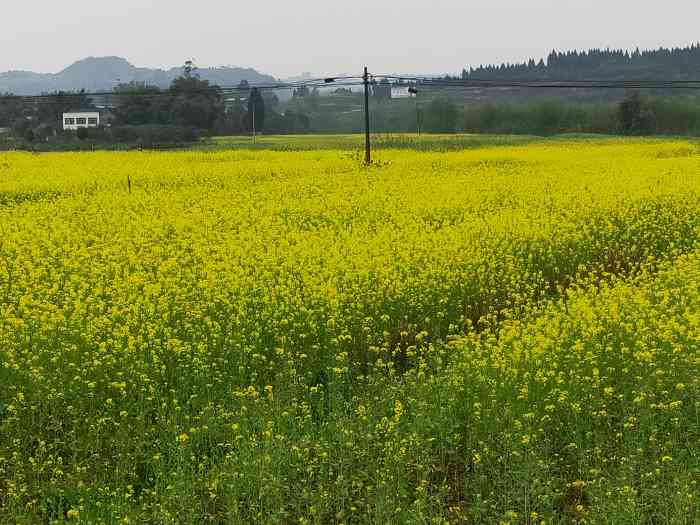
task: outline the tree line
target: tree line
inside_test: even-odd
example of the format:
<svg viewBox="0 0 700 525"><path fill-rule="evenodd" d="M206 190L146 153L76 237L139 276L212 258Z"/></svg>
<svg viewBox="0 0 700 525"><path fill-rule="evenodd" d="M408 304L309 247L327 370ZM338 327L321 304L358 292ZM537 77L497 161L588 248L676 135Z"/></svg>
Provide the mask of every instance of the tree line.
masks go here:
<svg viewBox="0 0 700 525"><path fill-rule="evenodd" d="M204 135L228 135L257 133L274 134L297 133L355 133L364 130L363 93L345 87L320 89L302 86L295 89L288 100L280 100L274 89L258 89L243 81L232 92L200 78L194 64L186 63L180 76L166 89L139 83L120 84L109 97L111 109L106 129L61 133L61 119L64 112L94 109L99 102L84 93L56 93L30 101L9 95L0 96L0 128L10 128L16 137L27 142L38 140L66 141L90 137L96 142L157 143L192 142ZM657 92L618 94L615 98L553 95L548 92L531 95L521 89L474 95L417 84L419 98L392 100L392 84L385 79L371 84L371 127L374 132L409 132L444 133L461 132L548 135L559 133L595 133L641 135L700 135L700 99L696 96L669 97ZM600 51L552 53L545 63L480 68L465 74L472 77L545 68L554 77L556 71L575 70L615 68L613 64L691 64L700 54L700 45L680 50L661 50L645 52Z"/></svg>
<svg viewBox="0 0 700 525"><path fill-rule="evenodd" d="M593 49L586 51L551 52L545 60L541 59L537 62L532 58L522 63L493 65L485 65L475 68L463 69L461 78L465 80L492 80L515 81L550 80L619 80L623 79L646 80L697 80L700 76L700 43L678 48L662 48L654 50L637 50L630 52L625 50Z"/></svg>
<svg viewBox="0 0 700 525"><path fill-rule="evenodd" d="M195 65L188 61L183 68L183 73L165 89L139 82L118 85L111 94L100 97L90 96L84 92L59 92L29 99L0 93L0 128L11 131L15 138L28 142L41 141L66 142L77 138L105 142L132 142L147 143L188 142L207 135L249 133L253 131L273 133L297 133L310 131L310 120L301 110L293 108L281 109L274 91L261 90L242 81L230 97L218 86L200 78ZM63 132L62 119L63 113L96 110L101 101L110 107L103 114L104 128Z"/></svg>

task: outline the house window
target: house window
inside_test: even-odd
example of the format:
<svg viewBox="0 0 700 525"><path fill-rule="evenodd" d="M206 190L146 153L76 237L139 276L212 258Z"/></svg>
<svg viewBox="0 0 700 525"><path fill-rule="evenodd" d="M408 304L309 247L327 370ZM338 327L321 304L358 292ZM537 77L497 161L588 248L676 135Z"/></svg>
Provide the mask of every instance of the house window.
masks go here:
<svg viewBox="0 0 700 525"><path fill-rule="evenodd" d="M91 125L98 125L98 119L95 117L89 117L88 120L88 124Z"/></svg>
<svg viewBox="0 0 700 525"><path fill-rule="evenodd" d="M86 125L86 118L84 117L80 117L76 119L76 124L79 125Z"/></svg>
<svg viewBox="0 0 700 525"><path fill-rule="evenodd" d="M75 123L75 119L73 118L66 118L65 121L65 125L74 125Z"/></svg>

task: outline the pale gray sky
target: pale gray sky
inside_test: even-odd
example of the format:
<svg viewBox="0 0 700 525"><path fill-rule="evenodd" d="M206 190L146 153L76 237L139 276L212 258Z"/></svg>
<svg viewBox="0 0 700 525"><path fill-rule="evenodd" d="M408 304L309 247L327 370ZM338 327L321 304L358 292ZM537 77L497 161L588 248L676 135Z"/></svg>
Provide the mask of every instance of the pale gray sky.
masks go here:
<svg viewBox="0 0 700 525"><path fill-rule="evenodd" d="M596 47L620 47L624 48L686 45L700 40L700 3L696 0L470 0L289 0L270 2L251 0L198 0L193 2L178 0L71 0L67 2L36 0L32 2L4 2L0 10L3 23L0 32L0 71L15 69L56 72L76 60L88 56L118 55L126 58L136 66L168 67L182 64L185 59L193 57L199 66L230 65L252 67L281 78L307 71L319 74L358 72L365 63L373 73L436 73L460 71L463 66L506 61L519 61L530 56L539 58L554 48L563 50Z"/></svg>

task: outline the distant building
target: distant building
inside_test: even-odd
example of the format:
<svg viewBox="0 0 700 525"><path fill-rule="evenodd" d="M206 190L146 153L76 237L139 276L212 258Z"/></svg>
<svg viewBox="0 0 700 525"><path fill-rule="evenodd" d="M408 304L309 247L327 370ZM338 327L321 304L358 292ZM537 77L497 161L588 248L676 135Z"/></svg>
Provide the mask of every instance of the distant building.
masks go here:
<svg viewBox="0 0 700 525"><path fill-rule="evenodd" d="M97 128L100 124L100 112L73 112L71 113L63 113L63 130L76 130L80 128Z"/></svg>
<svg viewBox="0 0 700 525"><path fill-rule="evenodd" d="M410 98L416 95L410 91L409 86L391 86L390 97L392 99L399 99Z"/></svg>

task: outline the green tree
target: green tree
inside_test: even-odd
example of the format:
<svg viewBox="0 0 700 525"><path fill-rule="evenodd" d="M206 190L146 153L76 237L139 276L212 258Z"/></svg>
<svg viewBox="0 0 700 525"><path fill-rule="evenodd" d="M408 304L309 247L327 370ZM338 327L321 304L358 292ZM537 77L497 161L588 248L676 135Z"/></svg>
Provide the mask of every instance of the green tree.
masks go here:
<svg viewBox="0 0 700 525"><path fill-rule="evenodd" d="M423 112L423 125L426 131L437 133L450 133L454 132L459 118L459 108L448 97L436 97L429 103Z"/></svg>
<svg viewBox="0 0 700 525"><path fill-rule="evenodd" d="M196 75L174 78L169 90L171 97L171 109L172 123L183 126L209 130L213 129L214 125L218 118L224 114L224 103L220 88L215 85L211 85L207 80L202 80Z"/></svg>
<svg viewBox="0 0 700 525"><path fill-rule="evenodd" d="M250 132L254 129L258 132L264 131L266 108L265 102L261 94L259 89L255 87L251 89L248 99L248 102L246 118L246 127Z"/></svg>
<svg viewBox="0 0 700 525"><path fill-rule="evenodd" d="M188 79L194 76L198 78L197 68L192 60L187 60L183 67L183 77Z"/></svg>
<svg viewBox="0 0 700 525"><path fill-rule="evenodd" d="M120 124L127 125L166 124L170 121L170 106L168 98L157 86L150 86L141 82L132 82L128 84L122 84L115 88L115 117Z"/></svg>
<svg viewBox="0 0 700 525"><path fill-rule="evenodd" d="M237 134L244 132L245 124L246 109L240 97L237 96L228 106L225 113L224 127L223 132Z"/></svg>
<svg viewBox="0 0 700 525"><path fill-rule="evenodd" d="M13 122L12 127L13 132L16 137L24 137L25 133L30 129L31 129L32 125L31 121L24 117L22 117L17 119Z"/></svg>
<svg viewBox="0 0 700 525"><path fill-rule="evenodd" d="M621 133L628 135L648 135L653 134L656 130L656 118L649 102L641 96L638 91L633 91L628 94L618 107L618 121Z"/></svg>
<svg viewBox="0 0 700 525"><path fill-rule="evenodd" d="M305 85L303 85L293 90L293 95L292 95L294 99L307 97L310 95L310 91L308 87Z"/></svg>
<svg viewBox="0 0 700 525"><path fill-rule="evenodd" d="M0 127L11 127L14 122L23 116L23 106L21 98L8 94L0 94Z"/></svg>
<svg viewBox="0 0 700 525"><path fill-rule="evenodd" d="M78 92L66 92L62 91L56 92L42 99L41 105L39 104L36 117L40 124L46 124L55 128L62 128L62 114L66 112L84 111L93 110L94 106L83 89Z"/></svg>

